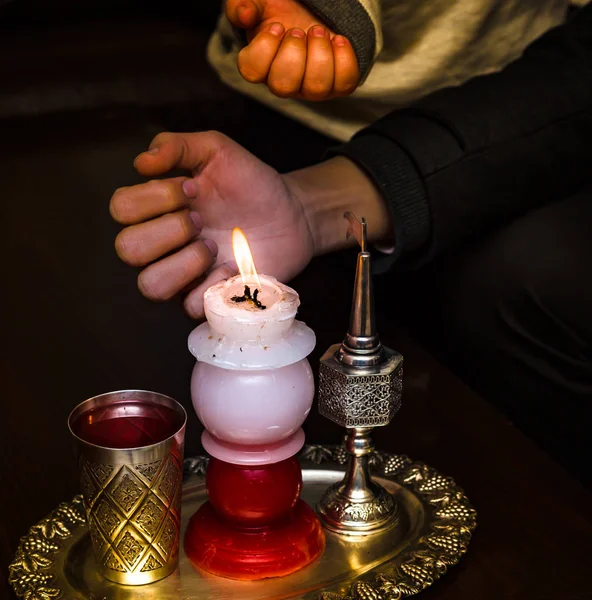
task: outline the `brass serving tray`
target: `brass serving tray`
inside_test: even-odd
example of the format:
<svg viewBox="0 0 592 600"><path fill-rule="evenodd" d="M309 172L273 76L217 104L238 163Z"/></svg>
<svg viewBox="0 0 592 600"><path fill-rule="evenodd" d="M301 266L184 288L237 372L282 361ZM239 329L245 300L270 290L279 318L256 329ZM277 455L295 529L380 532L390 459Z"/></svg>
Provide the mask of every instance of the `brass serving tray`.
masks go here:
<svg viewBox="0 0 592 600"><path fill-rule="evenodd" d="M10 570L10 582L18 597L27 600L236 600L292 599L311 600L394 600L420 592L444 574L449 567L457 563L465 552L476 524L476 513L461 489L449 478L441 475L431 468L406 457L377 452L372 459L374 473L378 481L397 497L400 504L400 519L391 529L370 536L353 538L327 532L327 547L322 557L307 569L286 577L253 582L227 580L194 570L182 552L179 569L166 579L154 584L140 587L126 587L103 580L96 572L81 497L61 505L45 519L33 527L22 540ZM302 497L314 507L324 490L343 476L346 453L342 447L307 446L300 455L304 482ZM182 525L183 531L189 518L206 499L204 476L208 458L199 457L185 461L186 477L183 490Z"/></svg>

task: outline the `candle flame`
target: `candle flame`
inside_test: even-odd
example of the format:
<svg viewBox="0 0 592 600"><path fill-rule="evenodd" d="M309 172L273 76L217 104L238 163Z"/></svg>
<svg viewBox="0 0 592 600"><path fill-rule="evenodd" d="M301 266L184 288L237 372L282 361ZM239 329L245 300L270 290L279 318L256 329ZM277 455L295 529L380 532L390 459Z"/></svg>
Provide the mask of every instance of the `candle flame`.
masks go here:
<svg viewBox="0 0 592 600"><path fill-rule="evenodd" d="M254 280L259 290L263 289L256 269L248 242L243 232L238 228L234 228L232 234L232 244L234 257L241 275L242 281L245 285Z"/></svg>

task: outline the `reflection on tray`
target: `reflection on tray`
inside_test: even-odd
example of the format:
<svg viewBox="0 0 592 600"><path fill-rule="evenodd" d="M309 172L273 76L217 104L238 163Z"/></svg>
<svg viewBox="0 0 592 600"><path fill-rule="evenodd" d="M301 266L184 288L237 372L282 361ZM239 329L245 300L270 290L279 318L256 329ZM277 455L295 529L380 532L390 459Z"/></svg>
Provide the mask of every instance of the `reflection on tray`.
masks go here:
<svg viewBox="0 0 592 600"><path fill-rule="evenodd" d="M378 594L388 590L393 597L410 595L422 590L444 573L447 567L456 563L464 553L475 525L475 512L462 492L451 479L440 475L431 468L403 457L391 456L379 453L375 462L378 481L396 496L400 509L399 520L390 529L370 536L360 537L342 536L327 532L327 549L320 559L304 570L282 578L250 582L222 579L194 569L183 554L180 558L179 570L166 579L151 585L136 587L127 587L108 582L96 573L87 527L79 523L72 526L70 534L59 541L59 549L50 552L38 579L27 578L19 565L24 561L26 537L11 568L11 582L18 596L24 597L26 591L34 591L34 581L45 590L58 590L63 600L157 600L255 600L292 598L306 600L317 600L323 592L333 592L331 598L336 600L352 593L352 589ZM339 448L328 448L314 454L322 465L303 464L303 499L315 507L326 487L343 478L343 467L336 463L343 457ZM197 509L207 498L203 477L193 475L184 485L182 529ZM192 459L190 468L201 473L204 465ZM39 538L39 525L29 534Z"/></svg>

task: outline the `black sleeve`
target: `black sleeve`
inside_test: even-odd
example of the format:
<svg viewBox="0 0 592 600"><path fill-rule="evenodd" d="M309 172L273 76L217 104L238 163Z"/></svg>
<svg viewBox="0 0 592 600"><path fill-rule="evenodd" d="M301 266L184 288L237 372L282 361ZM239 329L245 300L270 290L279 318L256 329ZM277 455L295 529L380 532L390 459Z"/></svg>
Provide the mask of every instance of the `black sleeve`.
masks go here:
<svg viewBox="0 0 592 600"><path fill-rule="evenodd" d="M393 112L359 133L349 142L333 150L331 155L343 155L357 163L374 180L389 204L395 226L395 254L382 258L377 271L386 271L398 259L408 266L423 264L439 253L469 237L500 225L536 207L568 196L592 180L592 4L576 12L570 22L549 32L530 46L521 58L499 73L477 78L460 87L439 91L408 109Z"/></svg>

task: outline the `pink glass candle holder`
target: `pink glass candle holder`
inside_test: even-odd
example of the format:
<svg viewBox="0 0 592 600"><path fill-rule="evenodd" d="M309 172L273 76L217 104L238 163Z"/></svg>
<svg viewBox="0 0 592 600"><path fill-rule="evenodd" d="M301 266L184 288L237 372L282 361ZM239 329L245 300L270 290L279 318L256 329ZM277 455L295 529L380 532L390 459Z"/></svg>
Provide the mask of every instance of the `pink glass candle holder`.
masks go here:
<svg viewBox="0 0 592 600"><path fill-rule="evenodd" d="M238 276L210 288L205 295L206 322L195 329L189 337L189 348L197 359L191 382L191 391L194 408L205 429L202 438L202 445L212 457L206 477L209 501L200 508L190 521L185 538L185 551L195 565L217 575L238 579L258 579L289 574L306 566L323 553L324 534L316 514L299 498L302 482L300 466L295 456L304 445L304 433L301 427L311 408L314 395L313 375L307 359L315 344L315 333L295 318L300 299L295 291L270 277L262 276L246 287L243 278Z"/></svg>

